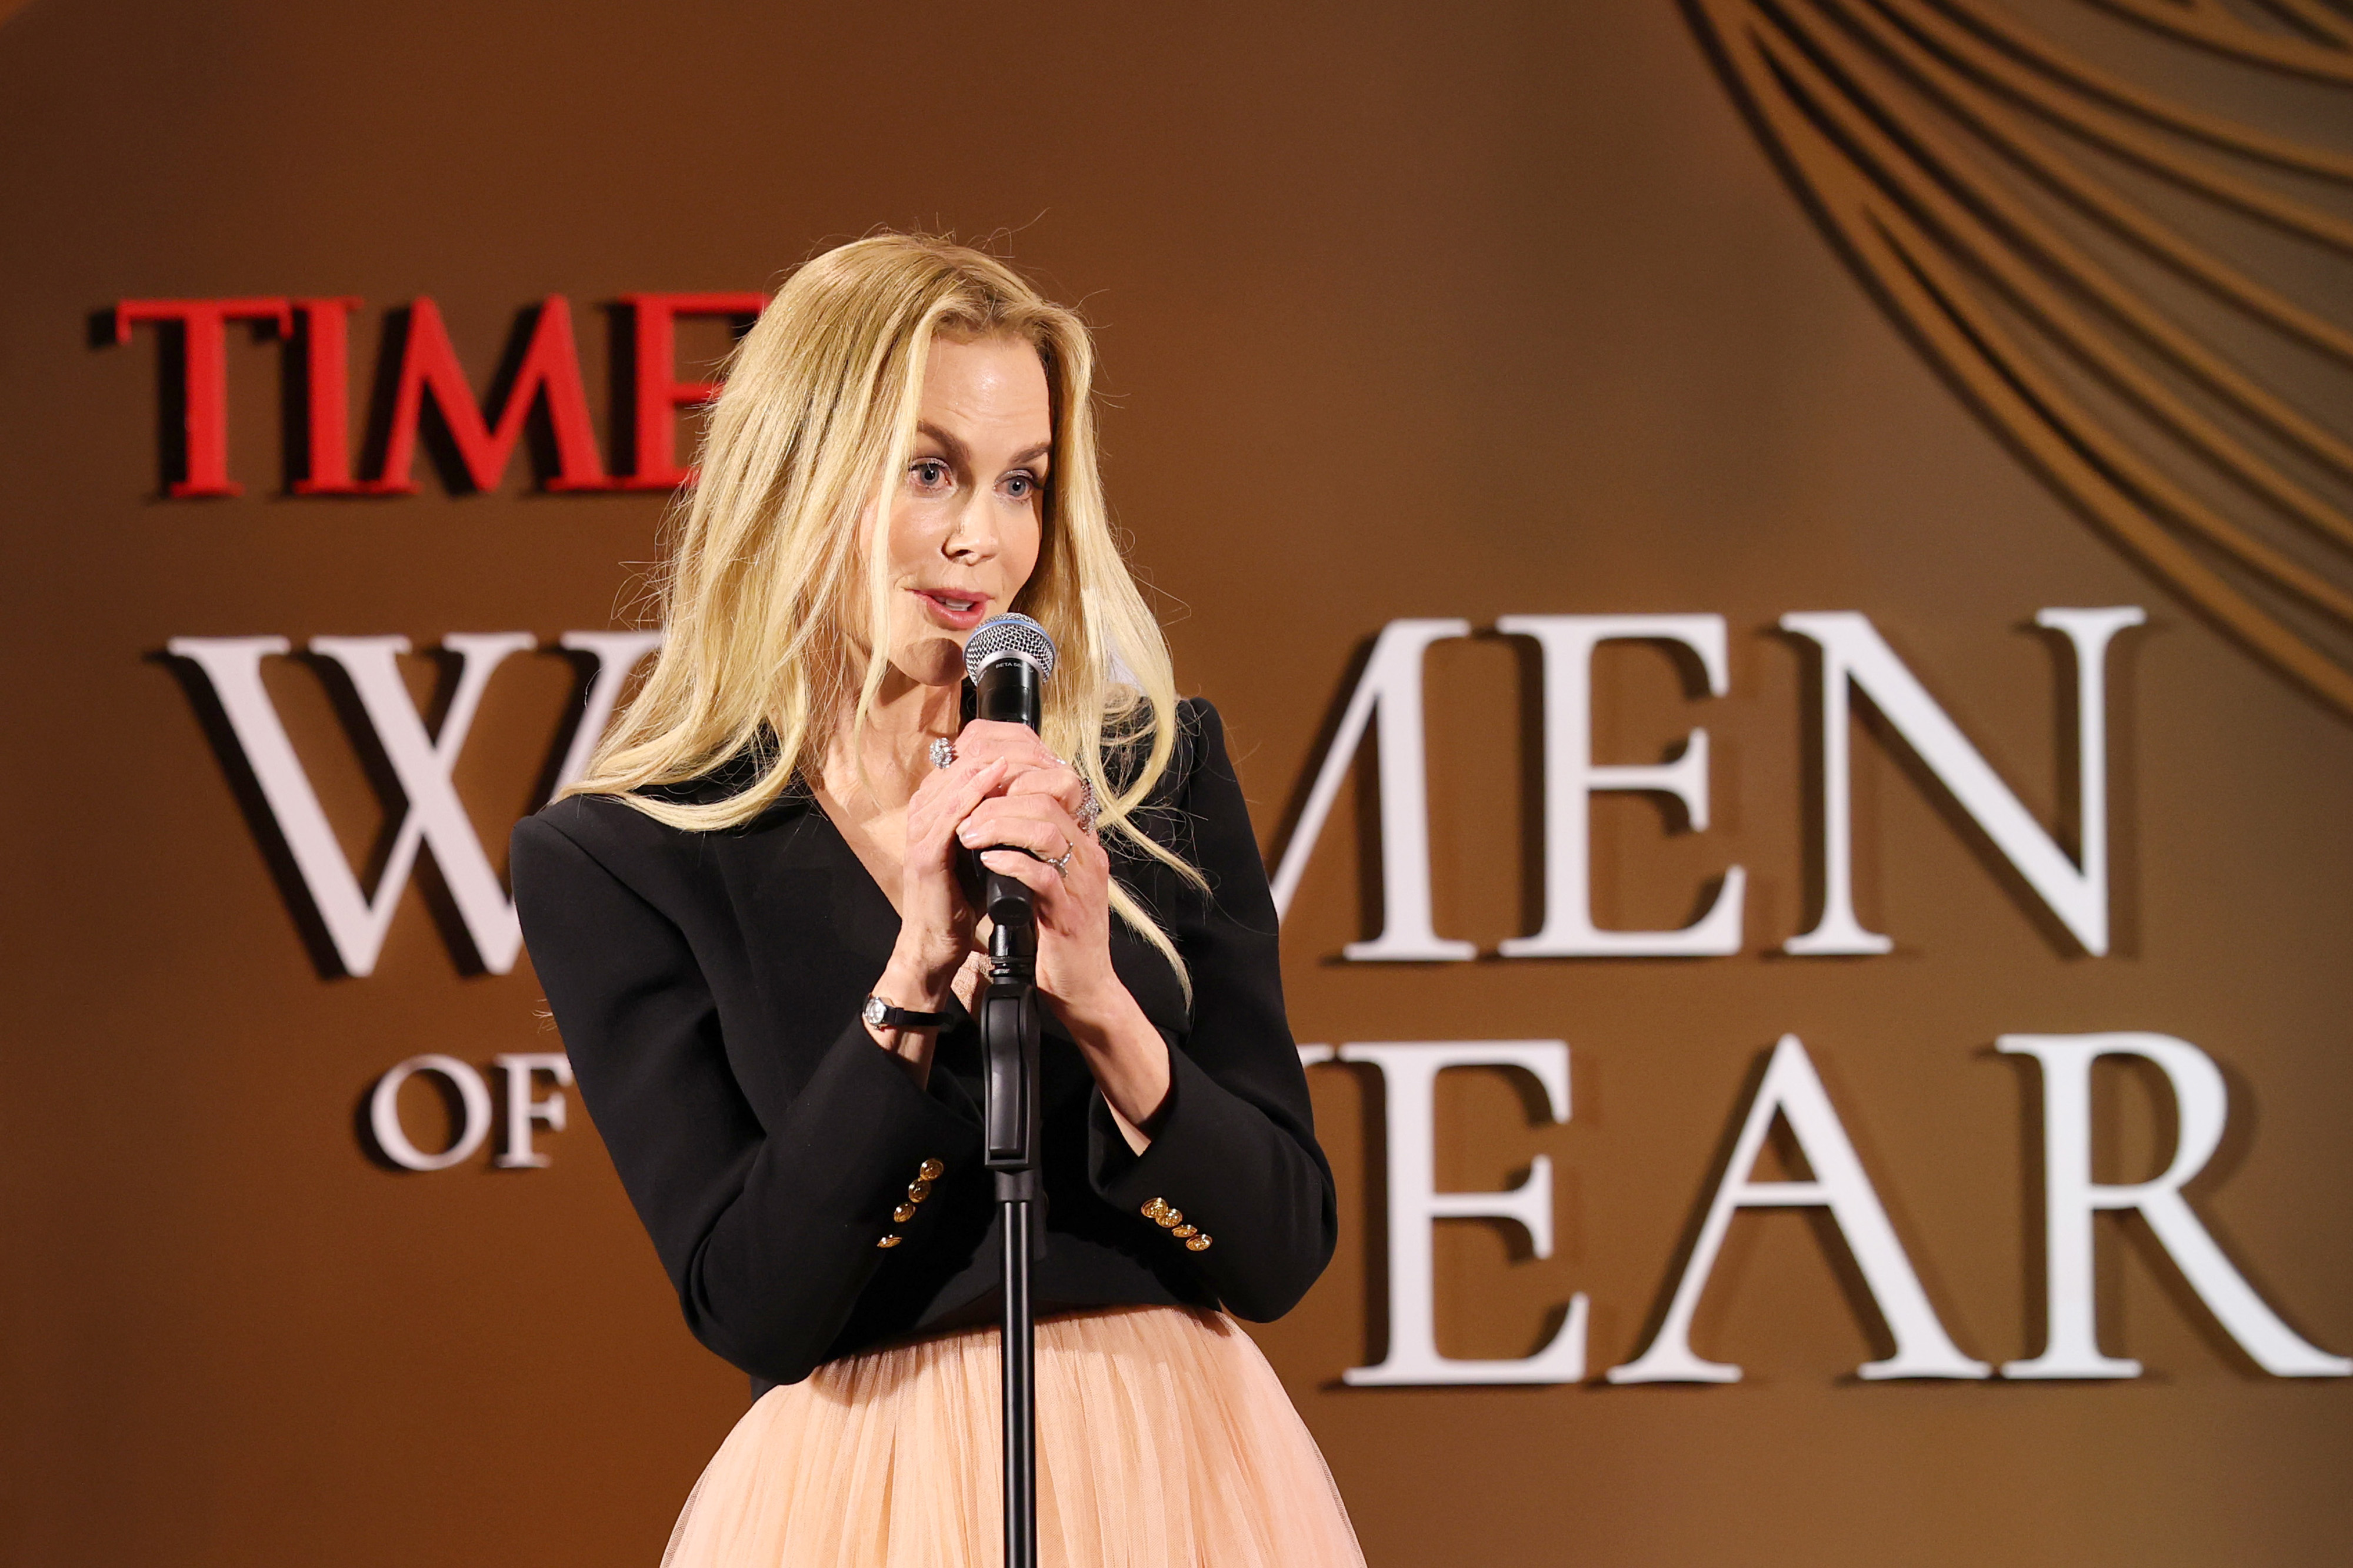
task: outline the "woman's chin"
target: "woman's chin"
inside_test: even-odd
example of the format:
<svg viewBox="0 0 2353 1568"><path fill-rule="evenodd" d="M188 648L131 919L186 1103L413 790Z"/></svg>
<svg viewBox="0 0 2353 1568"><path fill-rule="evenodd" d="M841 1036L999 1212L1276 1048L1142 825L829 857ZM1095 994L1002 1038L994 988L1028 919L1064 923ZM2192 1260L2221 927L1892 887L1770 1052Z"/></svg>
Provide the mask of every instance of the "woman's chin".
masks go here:
<svg viewBox="0 0 2353 1568"><path fill-rule="evenodd" d="M947 687L960 685L965 675L963 641L959 635L932 629L910 646L903 646L892 661L894 668L909 681L926 687Z"/></svg>

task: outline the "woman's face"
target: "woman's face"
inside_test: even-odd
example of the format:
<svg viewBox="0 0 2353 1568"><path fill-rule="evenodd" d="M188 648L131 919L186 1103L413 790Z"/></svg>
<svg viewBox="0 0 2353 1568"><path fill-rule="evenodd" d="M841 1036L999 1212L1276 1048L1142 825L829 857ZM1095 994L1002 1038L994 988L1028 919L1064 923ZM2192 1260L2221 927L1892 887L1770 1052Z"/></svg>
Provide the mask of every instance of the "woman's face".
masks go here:
<svg viewBox="0 0 2353 1568"><path fill-rule="evenodd" d="M1039 560L1052 428L1047 376L1035 346L1017 338L959 340L941 335L931 344L914 446L907 467L885 490L888 600L882 652L895 668L917 684L945 687L963 679L963 646L981 621L1009 609Z"/></svg>

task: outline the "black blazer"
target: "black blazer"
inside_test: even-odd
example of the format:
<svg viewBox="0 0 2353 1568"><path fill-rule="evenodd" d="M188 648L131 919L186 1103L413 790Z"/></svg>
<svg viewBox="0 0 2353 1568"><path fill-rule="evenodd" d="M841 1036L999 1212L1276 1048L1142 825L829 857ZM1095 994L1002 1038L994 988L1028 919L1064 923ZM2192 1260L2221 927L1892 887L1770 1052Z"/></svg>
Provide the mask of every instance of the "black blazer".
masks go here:
<svg viewBox="0 0 2353 1568"><path fill-rule="evenodd" d="M757 1379L788 1384L859 1348L969 1318L998 1281L997 1214L980 1154L978 1040L963 1010L941 1035L926 1089L872 1039L857 1015L894 945L894 908L820 807L799 791L741 829L704 835L670 828L611 797L570 796L517 825L512 845L512 879L529 948L589 1110L699 1340ZM1043 1069L1046 1225L1032 1286L1040 1305L1220 1304L1246 1319L1271 1320L1293 1306L1327 1264L1335 1240L1335 1193L1282 1002L1275 917L1262 864L1213 709L1181 703L1176 757L1140 821L1208 876L1208 897L1146 857L1113 848L1113 873L1154 912L1187 960L1195 993L1190 1011L1166 960L1113 919L1115 970L1171 1046L1172 1097L1145 1154L1128 1150L1077 1050L1048 1016ZM1209 1245L1197 1249L1155 1217L1165 1202ZM691 797L714 799L728 785L710 780Z"/></svg>

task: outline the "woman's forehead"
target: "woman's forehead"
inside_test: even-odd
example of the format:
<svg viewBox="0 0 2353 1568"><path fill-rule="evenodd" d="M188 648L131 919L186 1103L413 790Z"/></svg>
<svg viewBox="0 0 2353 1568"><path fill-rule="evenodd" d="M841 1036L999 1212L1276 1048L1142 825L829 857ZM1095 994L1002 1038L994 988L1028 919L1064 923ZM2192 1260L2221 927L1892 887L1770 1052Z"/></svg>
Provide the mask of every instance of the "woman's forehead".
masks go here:
<svg viewBox="0 0 2353 1568"><path fill-rule="evenodd" d="M1051 433L1051 401L1044 367L1034 347L1019 338L959 339L944 335L934 341L928 359L922 399L923 416L928 423L1008 433L1025 426L1032 432L1025 439L1043 439Z"/></svg>

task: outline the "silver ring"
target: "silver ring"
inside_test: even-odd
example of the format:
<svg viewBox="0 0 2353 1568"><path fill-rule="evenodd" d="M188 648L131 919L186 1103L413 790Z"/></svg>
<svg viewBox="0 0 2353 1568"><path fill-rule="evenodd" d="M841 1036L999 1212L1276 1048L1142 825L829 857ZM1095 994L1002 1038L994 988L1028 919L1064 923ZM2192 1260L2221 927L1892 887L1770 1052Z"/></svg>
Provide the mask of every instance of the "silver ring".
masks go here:
<svg viewBox="0 0 2353 1568"><path fill-rule="evenodd" d="M1058 876L1066 879L1069 865L1075 853L1075 845L1067 847L1060 858L1048 860L1044 862L1056 870Z"/></svg>
<svg viewBox="0 0 2353 1568"><path fill-rule="evenodd" d="M1092 832L1100 815L1099 800L1092 782L1083 772L1080 772L1073 767L1082 786L1083 798L1074 816L1075 823L1082 832Z"/></svg>
<svg viewBox="0 0 2353 1568"><path fill-rule="evenodd" d="M929 758L935 769L944 770L951 766L955 759L955 747L953 740L946 738L934 738L929 743Z"/></svg>

